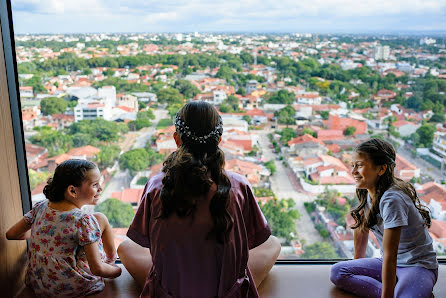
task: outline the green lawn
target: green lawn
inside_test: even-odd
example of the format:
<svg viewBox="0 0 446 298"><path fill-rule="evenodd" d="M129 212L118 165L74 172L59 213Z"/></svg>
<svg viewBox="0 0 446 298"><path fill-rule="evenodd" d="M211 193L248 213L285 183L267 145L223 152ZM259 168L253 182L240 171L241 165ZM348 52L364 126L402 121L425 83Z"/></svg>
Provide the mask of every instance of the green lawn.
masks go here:
<svg viewBox="0 0 446 298"><path fill-rule="evenodd" d="M161 119L158 123L156 129L160 129L164 128L173 124L172 120L169 118L164 118L166 119Z"/></svg>

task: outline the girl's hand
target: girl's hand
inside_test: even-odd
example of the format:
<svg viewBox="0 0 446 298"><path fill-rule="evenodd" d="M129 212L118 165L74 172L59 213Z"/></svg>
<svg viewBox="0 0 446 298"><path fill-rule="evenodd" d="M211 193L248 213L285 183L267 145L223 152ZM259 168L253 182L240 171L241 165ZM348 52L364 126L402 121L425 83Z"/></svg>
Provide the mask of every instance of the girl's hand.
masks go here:
<svg viewBox="0 0 446 298"><path fill-rule="evenodd" d="M120 267L114 264L108 264L102 261L99 251L98 241L84 246L84 248L87 258L91 273L97 276L100 276L106 278L115 278L121 275L121 271L122 271Z"/></svg>
<svg viewBox="0 0 446 298"><path fill-rule="evenodd" d="M383 239L383 254L382 277L382 298L393 298L396 281L397 256L401 233L401 227L394 227L396 228L385 229Z"/></svg>
<svg viewBox="0 0 446 298"><path fill-rule="evenodd" d="M108 278L112 278L113 279L120 276L122 272L121 266L120 268L118 265L114 264L106 264L115 268L113 269L112 270L112 275Z"/></svg>

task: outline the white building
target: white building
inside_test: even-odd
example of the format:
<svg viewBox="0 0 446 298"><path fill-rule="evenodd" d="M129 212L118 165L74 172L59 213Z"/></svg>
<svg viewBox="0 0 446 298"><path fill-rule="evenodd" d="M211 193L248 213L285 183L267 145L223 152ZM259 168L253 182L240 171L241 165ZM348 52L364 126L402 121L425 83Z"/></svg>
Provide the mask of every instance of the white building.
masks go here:
<svg viewBox="0 0 446 298"><path fill-rule="evenodd" d="M375 47L374 55L374 59L377 60L387 60L389 59L390 51L390 47L388 46L379 46Z"/></svg>
<svg viewBox="0 0 446 298"><path fill-rule="evenodd" d="M83 120L93 120L97 118L102 118L106 120L111 120L112 116L112 112L111 111L112 107L98 101L94 102L93 101L89 103L80 103L76 106L74 111L75 117L75 122Z"/></svg>
<svg viewBox="0 0 446 298"><path fill-rule="evenodd" d="M436 132L434 133L433 146L433 150L439 155L444 158L446 158L446 133L442 132Z"/></svg>

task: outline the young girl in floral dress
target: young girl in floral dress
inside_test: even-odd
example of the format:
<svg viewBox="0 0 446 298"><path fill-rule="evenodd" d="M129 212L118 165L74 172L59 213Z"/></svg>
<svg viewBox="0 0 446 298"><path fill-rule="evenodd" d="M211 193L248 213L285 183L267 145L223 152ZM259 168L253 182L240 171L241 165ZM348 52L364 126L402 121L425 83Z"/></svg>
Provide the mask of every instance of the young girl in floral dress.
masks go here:
<svg viewBox="0 0 446 298"><path fill-rule="evenodd" d="M44 188L44 193L48 200L41 201L7 232L7 239L16 240L30 239L28 250L29 263L26 273L25 283L31 288L37 296L48 297L79 297L87 295L103 290L104 286L103 277L114 278L121 274L121 269L114 264L116 255L111 228L106 217L100 213L90 215L82 211L81 207L88 204L95 205L102 190L100 183L100 173L97 167L89 161L72 159L61 163L56 169L53 177Z"/></svg>

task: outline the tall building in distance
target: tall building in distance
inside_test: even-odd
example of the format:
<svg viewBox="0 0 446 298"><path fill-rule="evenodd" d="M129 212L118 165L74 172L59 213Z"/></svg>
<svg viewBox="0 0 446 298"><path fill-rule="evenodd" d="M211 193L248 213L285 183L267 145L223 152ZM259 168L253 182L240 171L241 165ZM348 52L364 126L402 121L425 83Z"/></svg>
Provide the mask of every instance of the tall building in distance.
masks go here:
<svg viewBox="0 0 446 298"><path fill-rule="evenodd" d="M389 60L390 50L389 46L376 46L375 48L374 55L374 59L377 60Z"/></svg>

